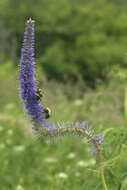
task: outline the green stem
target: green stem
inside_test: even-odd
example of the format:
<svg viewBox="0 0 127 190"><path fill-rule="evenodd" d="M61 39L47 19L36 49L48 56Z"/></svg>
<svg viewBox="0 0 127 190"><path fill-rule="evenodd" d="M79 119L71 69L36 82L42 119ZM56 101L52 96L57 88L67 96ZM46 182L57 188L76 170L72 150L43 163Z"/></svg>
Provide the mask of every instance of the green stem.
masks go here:
<svg viewBox="0 0 127 190"><path fill-rule="evenodd" d="M103 166L102 155L102 151L101 147L97 144L96 145L96 149L97 147L99 161L100 169L100 174L102 183L104 187L104 190L108 190L105 180Z"/></svg>

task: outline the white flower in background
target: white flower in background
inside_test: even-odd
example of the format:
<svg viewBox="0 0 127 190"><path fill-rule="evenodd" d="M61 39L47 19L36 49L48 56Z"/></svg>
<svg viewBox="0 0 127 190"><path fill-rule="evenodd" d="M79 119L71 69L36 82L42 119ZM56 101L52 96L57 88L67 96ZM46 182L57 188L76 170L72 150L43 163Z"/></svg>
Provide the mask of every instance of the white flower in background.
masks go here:
<svg viewBox="0 0 127 190"><path fill-rule="evenodd" d="M21 145L16 145L18 146L14 146L14 150L18 152L23 151L24 151L25 147Z"/></svg>
<svg viewBox="0 0 127 190"><path fill-rule="evenodd" d="M67 177L69 176L65 173L62 172L58 174L57 177L63 179L69 178Z"/></svg>
<svg viewBox="0 0 127 190"><path fill-rule="evenodd" d="M47 157L49 158L45 158L45 162L50 163L56 163L57 161L57 159L52 157Z"/></svg>
<svg viewBox="0 0 127 190"><path fill-rule="evenodd" d="M77 162L77 166L82 167L86 167L87 166L87 162L83 160L81 160Z"/></svg>
<svg viewBox="0 0 127 190"><path fill-rule="evenodd" d="M76 157L75 153L72 152L68 154L67 157L68 159L72 159Z"/></svg>
<svg viewBox="0 0 127 190"><path fill-rule="evenodd" d="M93 159L87 160L89 161L80 160L77 164L77 166L81 167L85 167L89 166L94 165L96 164L96 160L92 158Z"/></svg>
<svg viewBox="0 0 127 190"><path fill-rule="evenodd" d="M17 185L16 188L16 190L24 190L24 189L21 185Z"/></svg>
<svg viewBox="0 0 127 190"><path fill-rule="evenodd" d="M83 101L79 99L77 99L77 101L76 99L74 103L75 105L76 106L81 106L83 103Z"/></svg>
<svg viewBox="0 0 127 190"><path fill-rule="evenodd" d="M75 175L75 177L80 177L81 175L81 173L80 172L76 172Z"/></svg>

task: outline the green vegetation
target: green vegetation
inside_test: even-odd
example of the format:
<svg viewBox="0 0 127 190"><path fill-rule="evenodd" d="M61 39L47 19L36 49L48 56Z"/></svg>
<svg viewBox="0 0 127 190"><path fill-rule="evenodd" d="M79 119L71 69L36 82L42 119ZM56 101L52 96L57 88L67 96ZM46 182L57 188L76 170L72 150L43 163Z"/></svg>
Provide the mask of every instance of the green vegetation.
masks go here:
<svg viewBox="0 0 127 190"><path fill-rule="evenodd" d="M75 190L79 189L84 190L84 189L89 190L93 189L98 190L103 190L100 179L98 157L90 155L92 150L86 141L86 139L82 140L72 136L66 137L57 143L49 143L50 139L46 139L34 140L34 139L30 131L31 126L23 112L21 104L18 97L18 82L16 78L15 70L12 66L10 62L9 62L0 66L0 82L1 86L0 111L0 162L1 167L0 174L0 189L5 190L15 189L16 190L39 190L43 189L48 190L61 189L68 190L71 188ZM119 80L115 79L105 85L101 85L95 90L87 89L86 92L82 92L82 98L79 98L76 94L77 91L81 91L81 87L78 85L74 87L73 86L59 85L55 82L47 82L43 74L43 82L42 89L45 89L45 95L43 99L44 104L49 106L53 112L50 121L81 121L86 120L93 126L95 133L101 133L104 139L103 150L104 167L107 184L110 190L117 190L121 185L121 190L126 190L127 186L126 168L127 158L127 134L126 129L123 123L124 115L124 103L123 101L124 87ZM40 79L42 75L40 71L39 77ZM70 90L70 94L65 93Z"/></svg>
<svg viewBox="0 0 127 190"><path fill-rule="evenodd" d="M93 1L83 0L0 0L0 167L0 190L67 190L103 190L100 178L98 156L91 156L92 149L86 139L82 139L72 136L66 137L56 143L57 139L50 143L51 139L45 139L35 140L31 130L31 124L24 112L19 96L18 68L22 44L24 28L25 28L24 22L30 17L36 21L35 27L36 33L35 60L37 63L37 77L40 83L40 87L44 91L43 104L51 108L52 112L52 117L48 120L52 122L63 121L82 121L86 120L93 127L95 134L102 134L104 141L102 146L103 152L103 162L106 182L109 190L127 190L127 83L127 62L126 58L127 46L127 5L126 0L95 0Z"/></svg>
<svg viewBox="0 0 127 190"><path fill-rule="evenodd" d="M42 68L45 72L48 78L67 83L69 80L75 83L80 79L84 80L89 86L90 84L93 88L98 80L105 80L114 65L119 65L122 67L126 67L124 59L126 51L127 37L126 39L127 23L126 24L127 16L127 8L123 1L120 3L114 1L104 0L86 1L88 0L73 1L63 0L39 0L35 1L27 0L7 0L5 1L1 0L0 5L0 15L1 21L0 25L1 31L0 39L1 41L0 56L1 62L11 57L13 63L17 63L17 57L19 57L21 48L21 42L23 38L24 26L24 22L30 17L36 21L36 56Z"/></svg>

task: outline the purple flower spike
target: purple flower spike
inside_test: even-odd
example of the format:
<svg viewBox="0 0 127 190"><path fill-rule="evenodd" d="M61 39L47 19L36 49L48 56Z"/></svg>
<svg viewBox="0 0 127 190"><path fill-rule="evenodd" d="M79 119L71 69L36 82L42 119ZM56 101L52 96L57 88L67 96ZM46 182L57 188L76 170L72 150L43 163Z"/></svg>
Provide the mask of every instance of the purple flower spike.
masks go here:
<svg viewBox="0 0 127 190"><path fill-rule="evenodd" d="M102 143L102 139L99 135L94 136L93 132L86 122L79 123L79 122L73 123L75 122L69 123L63 123L65 122L54 124L46 122L46 118L44 113L45 111L43 106L40 102L37 97L37 90L36 81L34 75L35 72L34 67L34 22L31 18L27 20L24 35L23 47L21 51L20 72L20 78L19 76L20 82L20 94L24 105L28 115L30 115L33 125L32 129L35 130L35 134L37 137L44 136L54 138L58 138L61 136L69 135L69 134L73 135L73 134L82 138L86 137L90 143L91 142L94 145L95 149L101 150L99 148L99 147Z"/></svg>
<svg viewBox="0 0 127 190"><path fill-rule="evenodd" d="M34 75L34 35L34 21L30 18L31 19L27 20L24 35L23 47L21 51L20 71L20 87L21 97L22 99L28 114L31 116L32 120L33 121L34 121L39 125L43 123L45 124L45 122L44 115L42 114L44 111L43 107L37 99L36 96L36 85Z"/></svg>

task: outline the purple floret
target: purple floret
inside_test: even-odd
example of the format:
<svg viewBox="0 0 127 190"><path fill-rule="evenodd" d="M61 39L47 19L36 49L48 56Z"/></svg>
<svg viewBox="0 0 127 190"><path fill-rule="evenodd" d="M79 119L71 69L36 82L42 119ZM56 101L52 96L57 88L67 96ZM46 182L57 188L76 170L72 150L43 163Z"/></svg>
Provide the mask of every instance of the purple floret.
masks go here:
<svg viewBox="0 0 127 190"><path fill-rule="evenodd" d="M91 141L93 144L95 141L98 142L99 145L103 144L103 140L100 135L94 135L92 140Z"/></svg>

